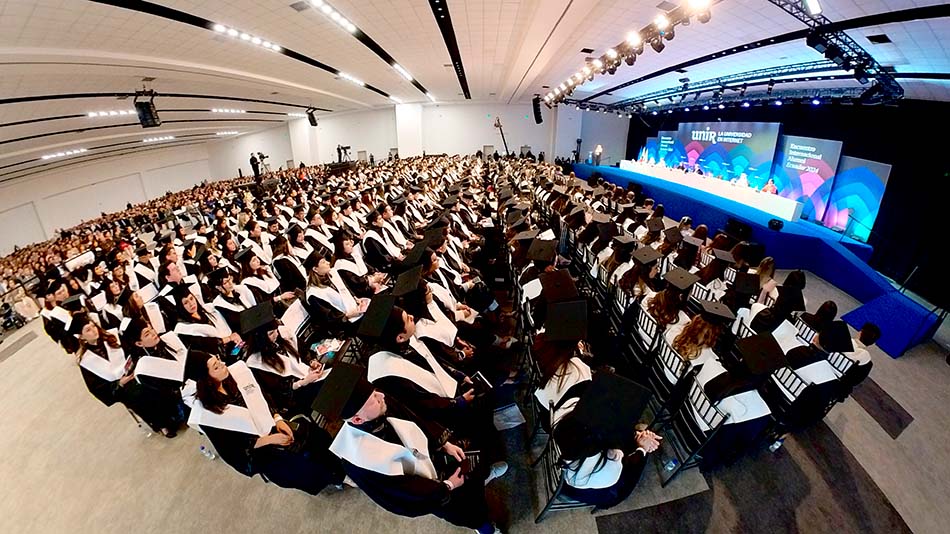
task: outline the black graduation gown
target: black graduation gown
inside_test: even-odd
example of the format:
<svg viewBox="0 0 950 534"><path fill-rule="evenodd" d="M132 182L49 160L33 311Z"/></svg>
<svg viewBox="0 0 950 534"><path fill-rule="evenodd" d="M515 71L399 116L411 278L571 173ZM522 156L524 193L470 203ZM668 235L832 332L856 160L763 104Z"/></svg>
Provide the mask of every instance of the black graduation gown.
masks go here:
<svg viewBox="0 0 950 534"><path fill-rule="evenodd" d="M281 257L273 260L272 267L279 278L281 291L286 292L292 292L298 289L302 291L306 289L307 282L305 278L291 261L285 257Z"/></svg>
<svg viewBox="0 0 950 534"><path fill-rule="evenodd" d="M154 429L159 430L163 428L175 429L186 419L185 406L182 401L181 392L182 382L142 375L138 375L135 382L139 385L127 391L129 407ZM162 342L157 348L150 349L147 353L142 349L137 348L137 352L131 355L135 361L144 356L149 356L174 360L174 356Z"/></svg>
<svg viewBox="0 0 950 534"><path fill-rule="evenodd" d="M383 245L374 239L363 239L364 255L364 261L375 269L379 271L389 272L396 260L391 256ZM377 228L377 233L380 231Z"/></svg>
<svg viewBox="0 0 950 534"><path fill-rule="evenodd" d="M371 298L375 295L375 291L368 283L365 276L361 276L349 271L343 270L337 270L338 273L346 286L353 295L358 298Z"/></svg>
<svg viewBox="0 0 950 534"><path fill-rule="evenodd" d="M221 343L221 338L217 337L209 337L198 335L191 335L176 332L183 345L190 350L195 350L218 356L224 355L226 351L233 347L233 343L228 343L225 347ZM186 324L196 323L194 320L179 320L179 323ZM211 323L201 323L205 325Z"/></svg>
<svg viewBox="0 0 950 534"><path fill-rule="evenodd" d="M317 425L307 424L306 436L299 432L295 436L295 443L290 449L271 445L254 448L258 436L232 430L218 428L207 425L198 425L206 435L220 457L234 469L248 477L259 474L268 481L285 488L294 488L316 495L330 484L341 484L344 477L343 467L339 459L328 450L331 439L327 431ZM244 406L243 398L238 394L229 403Z"/></svg>
<svg viewBox="0 0 950 534"><path fill-rule="evenodd" d="M298 414L310 416L312 412L312 405L322 387L324 380L311 383L297 389L293 389L293 384L300 379L293 375L283 376L266 370L250 367L251 371L261 388L269 398L269 404L286 417L291 417Z"/></svg>
<svg viewBox="0 0 950 534"><path fill-rule="evenodd" d="M318 332L324 332L332 336L341 337L347 337L355 335L357 322L352 323L347 320L345 314L336 309L329 303L311 294L305 301L307 310L310 315L310 320Z"/></svg>
<svg viewBox="0 0 950 534"><path fill-rule="evenodd" d="M611 486L604 488L587 488L581 489L565 484L563 490L564 494L576 500L597 506L599 510L610 508L626 500L633 491L638 483L646 464L646 454L636 449L633 453L625 453L622 462L623 467L619 480Z"/></svg>
<svg viewBox="0 0 950 534"><path fill-rule="evenodd" d="M483 483L477 478L469 479L460 487L451 492L443 482L416 475L404 475L392 476L361 468L343 459L343 467L347 475L358 485L361 490L377 504L391 513L407 517L416 517L431 514L462 527L477 529L489 521ZM387 399L388 416L413 421L426 436L429 446L430 457L435 457L439 448L448 440L449 434L445 429L436 424L417 417L408 411L398 409L397 401ZM373 421L360 428L392 443L403 444L392 436L392 432L372 431L365 427L373 426Z"/></svg>
<svg viewBox="0 0 950 534"><path fill-rule="evenodd" d="M61 346L67 353L72 354L78 350L79 346L78 340L73 336L68 334L66 330L66 325L61 321L55 318L49 318L43 317L44 330L50 338Z"/></svg>

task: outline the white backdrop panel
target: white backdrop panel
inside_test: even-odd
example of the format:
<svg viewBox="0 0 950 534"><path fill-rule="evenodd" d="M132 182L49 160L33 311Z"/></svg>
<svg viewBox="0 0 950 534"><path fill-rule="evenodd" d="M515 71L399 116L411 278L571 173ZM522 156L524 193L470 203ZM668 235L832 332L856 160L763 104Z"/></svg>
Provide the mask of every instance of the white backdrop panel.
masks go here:
<svg viewBox="0 0 950 534"><path fill-rule="evenodd" d="M160 197L169 191L174 192L184 190L211 178L207 159L189 162L143 171L141 179L146 197L150 199Z"/></svg>
<svg viewBox="0 0 950 534"><path fill-rule="evenodd" d="M12 252L14 246L26 243L42 242L46 239L43 228L32 201L0 212L0 228L15 229L15 232L0 232L0 254L4 255Z"/></svg>

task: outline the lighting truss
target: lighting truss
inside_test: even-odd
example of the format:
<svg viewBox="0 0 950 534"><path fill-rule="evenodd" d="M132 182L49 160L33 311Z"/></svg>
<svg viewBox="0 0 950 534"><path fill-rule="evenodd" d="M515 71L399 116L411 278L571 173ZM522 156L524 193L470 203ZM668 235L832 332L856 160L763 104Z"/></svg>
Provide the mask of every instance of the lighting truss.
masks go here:
<svg viewBox="0 0 950 534"><path fill-rule="evenodd" d="M613 103L608 107L615 108L623 108L631 105L707 91L728 90L741 91L743 85L748 86L758 83L766 83L770 80L783 81L790 81L789 77L800 76L806 77L811 75L841 70L840 66L828 60L821 60L790 65L760 69L689 83L689 87L684 90L682 86L662 90L634 97Z"/></svg>
<svg viewBox="0 0 950 534"><path fill-rule="evenodd" d="M800 0L768 0L773 4L779 7L796 18L814 31L819 32L820 37L839 48L843 58L853 65L862 65L868 79L876 80L880 87L878 91L881 102L888 102L900 99L904 94L904 90L892 75L888 72L862 47L845 33L841 31L821 32L819 28L833 22L823 14L810 15Z"/></svg>

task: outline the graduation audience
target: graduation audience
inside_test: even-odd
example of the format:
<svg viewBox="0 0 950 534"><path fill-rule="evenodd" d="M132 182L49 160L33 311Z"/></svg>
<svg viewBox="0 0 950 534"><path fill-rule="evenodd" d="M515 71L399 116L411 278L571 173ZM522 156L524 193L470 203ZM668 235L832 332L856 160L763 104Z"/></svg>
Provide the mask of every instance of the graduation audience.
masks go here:
<svg viewBox="0 0 950 534"><path fill-rule="evenodd" d="M639 189L562 175L560 167L527 159L428 156L332 171L321 166L270 174L264 183L236 180L208 183L90 221L0 260L5 280L40 278L34 289L46 333L76 360L88 390L105 405L122 404L157 432L173 438L185 423L202 433L228 465L245 475L315 494L348 480L388 512L410 517L430 514L481 533L497 532L485 494L487 484L506 473L509 455L492 416L519 387L560 455L565 495L598 508L612 508L632 495L650 454L678 433L660 415L693 406L686 424L714 442L703 453L704 466L728 463L763 440L804 428L820 419L866 377L872 368L867 348L880 338L880 328L870 323L852 340L832 301L806 314L804 273L795 270L777 287L772 257L748 265L749 246L721 232L709 241L707 227L684 215L677 223ZM667 391L647 389L661 339L681 361L682 373L664 378L682 394L659 400L660 413L645 409L650 397ZM705 400L726 416L723 430L716 434L692 403ZM654 318L659 332L649 343L629 344L626 339L647 334L635 326L642 313ZM799 320L819 333L812 340L795 334ZM801 392L787 389L789 372L808 384ZM691 385L699 385L703 395L684 395Z"/></svg>

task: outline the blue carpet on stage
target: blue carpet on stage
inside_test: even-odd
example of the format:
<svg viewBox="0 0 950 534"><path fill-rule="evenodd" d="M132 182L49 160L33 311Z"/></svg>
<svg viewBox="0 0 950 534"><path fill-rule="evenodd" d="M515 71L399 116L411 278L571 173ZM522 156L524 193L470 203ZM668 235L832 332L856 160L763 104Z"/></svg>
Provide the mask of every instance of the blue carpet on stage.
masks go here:
<svg viewBox="0 0 950 534"><path fill-rule="evenodd" d="M574 164L576 177L587 179L596 170L605 180L624 187L631 182L641 184L645 195L664 205L666 216L677 220L686 214L693 218L694 224L706 224L712 235L732 218L748 223L752 229L751 240L765 246L767 254L774 257L779 269L803 269L813 273L844 291L865 305L850 313L853 317L867 317L860 324L850 323L858 329L865 320L872 320L882 328L881 348L893 357L898 357L908 348L924 340L920 333L931 331L933 325L927 316L928 311L904 295L896 291L890 283L866 263L873 249L868 245L848 238L829 229L809 221L786 222L780 232L768 228L771 215L741 203L645 174L609 167ZM905 315L894 321L891 314L898 310ZM875 304L876 299L885 296L886 300Z"/></svg>

